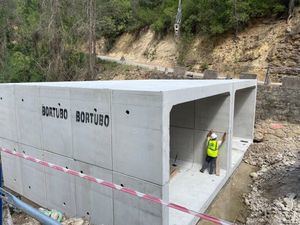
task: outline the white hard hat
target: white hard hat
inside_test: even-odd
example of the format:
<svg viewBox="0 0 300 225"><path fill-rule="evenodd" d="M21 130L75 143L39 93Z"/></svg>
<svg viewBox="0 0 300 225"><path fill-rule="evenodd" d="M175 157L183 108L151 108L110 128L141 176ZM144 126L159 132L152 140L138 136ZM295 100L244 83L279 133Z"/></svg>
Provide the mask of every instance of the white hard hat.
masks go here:
<svg viewBox="0 0 300 225"><path fill-rule="evenodd" d="M212 139L217 139L217 134L216 133L212 133L211 136Z"/></svg>

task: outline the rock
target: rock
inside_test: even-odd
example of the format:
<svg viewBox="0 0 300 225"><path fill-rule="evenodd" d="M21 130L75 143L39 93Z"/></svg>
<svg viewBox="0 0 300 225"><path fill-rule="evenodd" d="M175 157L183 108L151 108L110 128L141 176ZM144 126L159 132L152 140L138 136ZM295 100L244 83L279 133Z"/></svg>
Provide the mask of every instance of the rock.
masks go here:
<svg viewBox="0 0 300 225"><path fill-rule="evenodd" d="M259 176L263 175L264 173L268 172L268 170L264 164L261 169L261 170L258 171L257 174Z"/></svg>
<svg viewBox="0 0 300 225"><path fill-rule="evenodd" d="M290 194L289 197L283 198L283 200L286 206L287 210L289 210L289 211L293 209L294 205L294 197L297 195L293 194Z"/></svg>
<svg viewBox="0 0 300 225"><path fill-rule="evenodd" d="M251 204L249 199L247 198L245 198L245 204L248 206L252 205Z"/></svg>
<svg viewBox="0 0 300 225"><path fill-rule="evenodd" d="M263 134L259 132L255 132L254 138L254 142L263 142L264 139L264 135Z"/></svg>
<svg viewBox="0 0 300 225"><path fill-rule="evenodd" d="M283 205L284 204L279 201L276 201L275 204L279 209L285 209L285 206Z"/></svg>
<svg viewBox="0 0 300 225"><path fill-rule="evenodd" d="M279 162L283 160L283 155L280 153L276 155L278 156L275 157L275 162Z"/></svg>
<svg viewBox="0 0 300 225"><path fill-rule="evenodd" d="M250 177L254 178L252 179L257 179L258 178L258 174L256 172L252 172L251 174L250 172Z"/></svg>
<svg viewBox="0 0 300 225"><path fill-rule="evenodd" d="M284 138L286 135L284 131L280 129L276 129L278 130L275 130L275 136L279 137L280 138Z"/></svg>
<svg viewBox="0 0 300 225"><path fill-rule="evenodd" d="M81 218L71 218L69 219L68 219L62 222L61 224L64 225L86 225L89 223L85 221Z"/></svg>

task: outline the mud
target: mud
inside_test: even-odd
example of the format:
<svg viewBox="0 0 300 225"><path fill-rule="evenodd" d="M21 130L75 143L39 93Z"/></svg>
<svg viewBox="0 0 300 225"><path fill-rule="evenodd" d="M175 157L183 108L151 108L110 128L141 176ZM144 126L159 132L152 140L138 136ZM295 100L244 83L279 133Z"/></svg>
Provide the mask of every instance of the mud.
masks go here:
<svg viewBox="0 0 300 225"><path fill-rule="evenodd" d="M257 167L242 162L238 168L235 173L230 179L225 187L220 192L215 200L209 208L206 213L228 221L234 222L237 224L245 224L246 219L249 213L247 206L244 203L244 194L250 192L251 189L250 186L253 182L249 174L253 172L257 171ZM214 223L203 221L199 221L198 225L211 225Z"/></svg>

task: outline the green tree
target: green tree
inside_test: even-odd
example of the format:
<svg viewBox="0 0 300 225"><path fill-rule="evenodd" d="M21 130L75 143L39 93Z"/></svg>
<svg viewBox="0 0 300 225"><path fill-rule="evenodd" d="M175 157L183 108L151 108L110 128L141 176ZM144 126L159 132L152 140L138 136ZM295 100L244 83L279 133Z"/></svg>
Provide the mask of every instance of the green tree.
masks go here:
<svg viewBox="0 0 300 225"><path fill-rule="evenodd" d="M172 32L177 12L178 0L40 0L0 0L0 82L7 82L45 81L68 80L94 78L97 67L95 58L96 38L104 37L107 41L108 49L112 47L115 40L125 32L138 32L145 27L153 29L156 33L161 35ZM244 27L252 18L265 17L276 15L289 15L300 0L183 0L183 11L182 26L183 40L190 40L195 35L217 35Z"/></svg>

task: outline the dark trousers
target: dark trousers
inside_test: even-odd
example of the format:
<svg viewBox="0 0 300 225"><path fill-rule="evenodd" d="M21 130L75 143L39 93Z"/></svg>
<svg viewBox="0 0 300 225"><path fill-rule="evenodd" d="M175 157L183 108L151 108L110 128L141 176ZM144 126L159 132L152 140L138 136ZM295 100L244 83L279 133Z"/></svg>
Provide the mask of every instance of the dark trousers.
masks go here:
<svg viewBox="0 0 300 225"><path fill-rule="evenodd" d="M201 172L204 172L209 166L209 174L212 174L216 172L216 161L217 157L214 157L206 156L206 159L202 167Z"/></svg>

